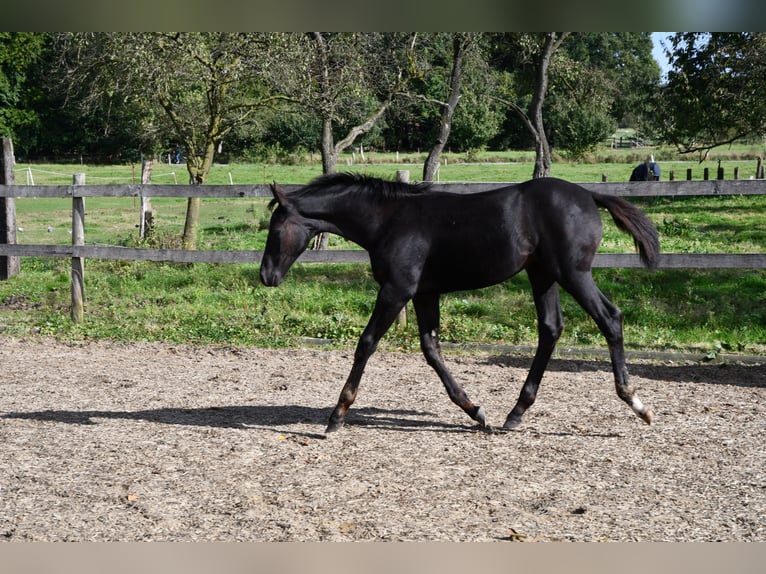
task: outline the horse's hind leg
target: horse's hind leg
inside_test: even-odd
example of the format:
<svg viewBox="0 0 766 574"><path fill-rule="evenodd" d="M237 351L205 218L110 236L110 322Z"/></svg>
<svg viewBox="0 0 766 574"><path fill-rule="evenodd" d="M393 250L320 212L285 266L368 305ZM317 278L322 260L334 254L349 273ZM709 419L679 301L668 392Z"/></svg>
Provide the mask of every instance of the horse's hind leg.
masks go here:
<svg viewBox="0 0 766 574"><path fill-rule="evenodd" d="M559 286L551 280L543 278L530 268L528 274L532 287L537 316L538 332L538 344L531 367L521 391L516 404L508 415L503 427L505 429L512 429L519 425L524 413L535 401L540 382L554 349L563 329L563 320L560 307L559 292Z"/></svg>
<svg viewBox="0 0 766 574"><path fill-rule="evenodd" d="M418 294L413 299L413 303L417 317L421 348L427 362L436 372L444 385L451 400L482 426L486 427L486 416L483 408L474 404L468 397L464 390L453 377L446 366L441 355L438 338L439 324L439 294Z"/></svg>
<svg viewBox="0 0 766 574"><path fill-rule="evenodd" d="M574 276L569 278L564 286L591 316L607 340L614 374L617 395L632 408L635 413L648 424L652 422L653 412L645 407L637 395L634 388L629 382L623 343L623 329L622 314L620 310L606 298L596 285L590 273L581 272Z"/></svg>

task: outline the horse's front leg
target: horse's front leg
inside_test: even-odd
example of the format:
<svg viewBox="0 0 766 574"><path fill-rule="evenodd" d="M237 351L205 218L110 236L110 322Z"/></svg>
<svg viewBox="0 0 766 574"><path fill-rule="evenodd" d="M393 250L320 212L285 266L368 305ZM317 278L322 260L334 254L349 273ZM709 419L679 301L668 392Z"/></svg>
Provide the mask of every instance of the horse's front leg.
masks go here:
<svg viewBox="0 0 766 574"><path fill-rule="evenodd" d="M355 351L353 365L339 398L338 402L330 417L326 432L330 433L338 430L343 426L347 412L355 400L362 375L368 360L375 351L380 340L392 324L410 297L390 286L385 286L379 291L375 307L368 323L359 340Z"/></svg>
<svg viewBox="0 0 766 574"><path fill-rule="evenodd" d="M418 321L421 349L428 364L435 370L443 384L451 400L482 426L486 428L486 417L484 409L471 401L464 390L453 377L446 366L441 355L438 335L440 322L439 311L439 294L419 294L414 297L413 302Z"/></svg>

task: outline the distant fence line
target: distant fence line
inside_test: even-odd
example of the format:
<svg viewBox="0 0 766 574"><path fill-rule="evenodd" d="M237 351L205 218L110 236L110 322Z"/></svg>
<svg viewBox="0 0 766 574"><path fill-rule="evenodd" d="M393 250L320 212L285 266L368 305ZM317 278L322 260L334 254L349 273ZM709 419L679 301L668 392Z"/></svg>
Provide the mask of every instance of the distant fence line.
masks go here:
<svg viewBox="0 0 766 574"><path fill-rule="evenodd" d="M260 184L250 185L84 185L83 174L76 174L72 185L0 185L0 208L5 207L19 197L72 198L72 245L23 245L9 240L0 234L0 265L27 256L72 258L72 315L74 320L82 319L84 259L138 260L186 263L260 263L263 252L255 250L184 250L85 245L85 221L84 200L89 197L133 197L148 201L151 197L182 198L246 198L271 197L269 186ZM668 197L746 195L766 195L766 180L723 180L691 180L583 183L579 185L596 192L629 197ZM660 256L659 268L747 269L766 268L766 254L705 254L665 253ZM368 254L362 250L323 250L304 252L298 262L359 263L369 262ZM629 268L642 266L636 253L599 253L595 258L594 267L609 268ZM436 190L467 194L493 189L509 183L439 183L432 186ZM289 192L302 185L286 184L282 188ZM16 273L9 271L3 279Z"/></svg>
<svg viewBox="0 0 766 574"><path fill-rule="evenodd" d="M634 148L643 148L652 144L646 140L642 139L637 136L613 136L602 141L602 143L605 147L609 147L613 149Z"/></svg>

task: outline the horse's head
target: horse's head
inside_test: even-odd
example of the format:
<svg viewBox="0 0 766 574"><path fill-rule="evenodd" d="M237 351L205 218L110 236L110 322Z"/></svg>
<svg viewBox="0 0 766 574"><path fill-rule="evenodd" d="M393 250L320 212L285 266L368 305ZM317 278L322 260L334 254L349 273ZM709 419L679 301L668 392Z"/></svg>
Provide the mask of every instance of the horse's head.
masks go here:
<svg viewBox="0 0 766 574"><path fill-rule="evenodd" d="M260 274L262 282L267 286L277 286L281 283L290 267L304 250L317 232L310 220L302 216L295 205L278 185L274 184L270 186L277 206L272 215L265 249L262 260Z"/></svg>

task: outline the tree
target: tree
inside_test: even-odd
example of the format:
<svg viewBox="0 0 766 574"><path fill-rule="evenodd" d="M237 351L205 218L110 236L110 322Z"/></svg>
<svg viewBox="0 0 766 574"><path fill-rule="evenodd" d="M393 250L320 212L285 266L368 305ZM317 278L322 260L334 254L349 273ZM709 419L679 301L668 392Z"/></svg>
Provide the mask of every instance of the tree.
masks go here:
<svg viewBox="0 0 766 574"><path fill-rule="evenodd" d="M382 116L397 96L403 95L416 65L415 52L417 34L391 33L326 33L315 32L306 34L283 34L284 41L282 54L292 73L286 78L281 88L301 109L317 116L321 121L320 148L324 173L334 173L340 153L352 145L358 137L368 132Z"/></svg>
<svg viewBox="0 0 766 574"><path fill-rule="evenodd" d="M56 80L67 88L70 101L76 102L84 115L94 109L110 108L113 103L133 102L136 108L144 110L141 124L145 133L164 132L183 148L191 184L204 184L225 137L235 128L250 120L255 111L283 100L265 87L269 73L271 38L269 34L237 33L62 33L57 36L60 70ZM182 242L185 249L195 249L200 207L200 198L189 198Z"/></svg>
<svg viewBox="0 0 766 574"><path fill-rule="evenodd" d="M579 62L572 62L559 73L556 87L549 98L549 105L547 109L547 127L551 133L551 142L555 147L563 150L573 159L580 160L588 153L594 151L601 142L613 133L617 123L610 114L610 109L613 102L612 90L607 86L611 83L601 69L585 66Z"/></svg>
<svg viewBox="0 0 766 574"><path fill-rule="evenodd" d="M452 62L447 89L447 97L445 102L439 102L441 112L435 141L424 163L423 176L423 181L433 181L435 175L438 168L441 154L448 140L452 126L453 117L461 96L461 87L463 75L463 63L469 51L476 45L477 37L476 33L453 33L452 38Z"/></svg>
<svg viewBox="0 0 766 574"><path fill-rule="evenodd" d="M40 56L44 48L45 36L40 33L16 32L0 32L0 135L14 137L19 129L34 123L37 119L34 112L25 100L25 93L29 89L28 82L29 73Z"/></svg>
<svg viewBox="0 0 766 574"><path fill-rule="evenodd" d="M653 133L654 110L660 75L659 67L652 55L652 42L650 33L572 33L561 46L561 58L565 63L559 66L554 81L548 115L552 142L555 147L565 150L572 158L578 159L591 152L607 137L612 134L617 126L641 128L645 133Z"/></svg>
<svg viewBox="0 0 766 574"><path fill-rule="evenodd" d="M504 108L489 96L493 88L487 48L488 35L480 33L423 33L418 36L416 51L418 62L417 69L409 84L406 97L397 99L396 105L390 106L383 119L381 135L387 150L419 151L432 147L432 143L445 137L439 133L445 125L444 120L451 93L459 96L459 104L454 108L449 123L449 134L444 145L453 151L465 151L486 147L488 142L497 132L505 115ZM454 79L455 63L460 65L460 91L450 89ZM461 42L462 56L458 61L454 59L456 34L468 42Z"/></svg>
<svg viewBox="0 0 766 574"><path fill-rule="evenodd" d="M520 118L534 139L536 156L533 174L533 178L549 176L552 162L550 146L543 116L543 108L548 90L550 70L554 55L569 33L546 32L538 34L506 34L500 39L516 46L520 60L517 64L520 70L532 76L527 81L531 91L531 97L528 109L524 110L521 105L514 100L514 95L498 97L496 99L511 108ZM506 87L513 84L506 79ZM513 71L506 68L506 72ZM508 53L504 52L506 58Z"/></svg>
<svg viewBox="0 0 766 574"><path fill-rule="evenodd" d="M418 35L398 33L329 33L314 32L305 34L282 34L281 57L290 73L284 76L280 88L304 112L315 115L321 122L320 149L324 174L334 173L340 154L354 143L358 137L368 132L383 115L396 97L403 94L415 66L414 48ZM320 234L315 241L315 248L325 248L328 241L327 234Z"/></svg>
<svg viewBox="0 0 766 574"><path fill-rule="evenodd" d="M719 33L677 33L671 37L671 49L666 49L671 65L661 96L660 115L663 139L687 153L695 152L704 157L715 147L731 143L742 137L766 134L766 97L763 91L763 79L766 75L766 33L736 32Z"/></svg>
<svg viewBox="0 0 766 574"><path fill-rule="evenodd" d="M609 101L608 113L619 125L636 127L653 121L654 105L660 77L660 69L652 54L653 43L649 32L589 32L571 34L562 45L562 50L575 65L573 69L587 71L587 81L592 83L589 88L591 92L600 94L597 98Z"/></svg>

